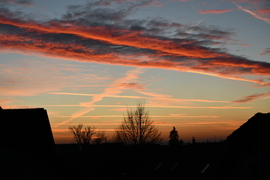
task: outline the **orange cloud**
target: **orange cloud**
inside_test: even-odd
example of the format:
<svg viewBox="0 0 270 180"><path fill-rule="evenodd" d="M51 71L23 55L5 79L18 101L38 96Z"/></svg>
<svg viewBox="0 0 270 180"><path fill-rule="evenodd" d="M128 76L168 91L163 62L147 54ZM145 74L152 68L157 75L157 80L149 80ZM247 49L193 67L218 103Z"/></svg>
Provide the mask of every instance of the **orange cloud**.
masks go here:
<svg viewBox="0 0 270 180"><path fill-rule="evenodd" d="M124 59L112 53L110 54L91 54L92 51L86 50L82 54L81 49L82 48L80 45L72 44L67 45L65 44L56 44L42 42L41 40L32 40L31 44L17 43L24 40L22 36L8 35L0 35L0 43L2 40L2 44L5 44L5 48L25 50L27 52L33 51L39 52L43 52L46 56L50 56L54 55L58 57L69 59L80 59L86 61L90 61L98 63L105 63L122 65L137 66L157 68L173 69L178 70L195 73L204 74L212 76L223 77L221 78L231 79L243 81L247 81L264 85L267 85L267 83L241 78L236 78L221 74L210 73L205 69L214 67L213 64L217 65L217 68L223 66L242 67L247 67L252 68L253 73L269 75L270 68L259 63L255 62L244 61L231 59L229 60L213 60L207 63L202 64L198 64L198 68L194 66L197 70L192 70L192 67L186 67L177 62L165 61L161 57L159 61L147 61L147 63L144 63L140 60L133 59L135 60L129 61L128 59ZM124 58L128 58L127 56Z"/></svg>
<svg viewBox="0 0 270 180"><path fill-rule="evenodd" d="M25 22L17 20L8 19L0 15L0 23L6 24L39 31L47 33L61 33L72 34L80 36L84 38L88 38L96 40L104 41L112 44L130 46L139 48L143 48L155 50L160 51L166 53L177 54L175 55L185 56L193 58L212 58L216 57L223 56L229 57L229 55L222 54L214 52L209 53L207 49L196 47L196 48L180 46L168 40L161 40L148 37L142 35L141 32L125 30L118 30L105 27L91 27L79 26L74 24L70 24L55 22L50 22L49 25L43 25L32 22ZM113 36L113 32L119 34L117 37Z"/></svg>
<svg viewBox="0 0 270 180"><path fill-rule="evenodd" d="M167 38L157 38L145 35L142 31L135 31L124 29L115 29L104 26L97 27L77 25L73 22L66 23L53 21L41 24L31 21L29 22L16 19L10 19L0 14L0 24L10 25L28 32L37 33L32 35L27 36L23 35L5 34L0 34L0 44L2 48L17 52L30 53L35 53L51 57L59 57L72 60L76 60L89 62L104 63L118 65L171 69L202 74L241 81L247 81L267 86L269 84L261 81L251 80L240 77L235 77L235 74L246 75L254 74L265 75L270 75L270 67L269 63L253 61L221 52L208 48L202 46L196 45L196 40L191 40L185 39L181 40L171 40ZM130 53L107 51L98 48L89 48L89 46L76 43L68 43L59 41L55 42L49 40L42 36L53 35L61 35L65 34L90 41L97 41L107 46L120 46L134 48L141 51L138 53ZM37 34L42 37L36 39ZM214 39L221 37L213 36ZM204 35L207 37L212 35Z"/></svg>
<svg viewBox="0 0 270 180"><path fill-rule="evenodd" d="M223 9L221 10L203 10L198 12L198 13L203 14L219 14L229 12L233 10L229 9Z"/></svg>

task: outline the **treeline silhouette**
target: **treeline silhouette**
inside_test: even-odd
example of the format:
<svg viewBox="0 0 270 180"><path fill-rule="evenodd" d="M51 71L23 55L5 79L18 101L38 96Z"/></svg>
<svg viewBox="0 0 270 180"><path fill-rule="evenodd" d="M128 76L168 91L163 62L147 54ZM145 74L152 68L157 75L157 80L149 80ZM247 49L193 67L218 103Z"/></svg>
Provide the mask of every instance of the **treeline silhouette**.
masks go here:
<svg viewBox="0 0 270 180"><path fill-rule="evenodd" d="M192 144L183 145L175 127L174 126L169 135L169 145L162 145L153 143L149 143L133 145L128 145L121 143L106 143L99 145L93 145L84 150L80 150L73 145L70 151L66 151L65 145L57 145L64 159L67 158L73 159L73 164L82 164L79 168L83 167L87 169L85 172L91 172L93 179L148 179L162 180L169 179L203 180L230 179L234 180L245 179L259 179L268 180L270 176L270 170L269 166L270 158L270 148L269 143L270 131L268 130L270 126L270 113L265 114L261 113L257 113L245 123L227 137L226 141L218 142L196 143L194 139ZM87 162L93 162L89 164L84 164Z"/></svg>
<svg viewBox="0 0 270 180"><path fill-rule="evenodd" d="M161 143L162 140L160 131L154 125L154 121L150 118L149 113L145 108L144 104L138 103L136 109L127 108L127 113L122 122L115 130L115 135L108 141L104 130L103 132L96 131L96 127L79 125L69 127L70 132L73 134L75 144L63 145L57 145L59 153L63 159L67 159L72 164L79 164L76 171L82 171L81 175L87 178L90 172L91 178L98 179L109 179L113 177L116 179L165 179L176 178L187 179L202 178L207 175L201 173L205 166L211 162L212 166L216 163L221 151L224 147L224 142L218 143L195 143L183 146L183 141L179 136L178 132L174 126L172 130L168 135L169 139L168 146L162 146Z"/></svg>
<svg viewBox="0 0 270 180"><path fill-rule="evenodd" d="M146 109L143 103L138 103L136 109L127 108L127 115L123 119L122 123L115 129L115 133L111 139L110 137L110 142L114 143L118 143L126 145L136 145L155 144L159 144L162 142L161 133L155 126L153 121L149 115L149 113ZM108 143L108 138L104 130L100 131L96 131L96 127L92 126L84 126L83 124L79 124L76 126L70 126L69 131L73 134L74 142L78 144L80 148L86 147L91 144L97 144ZM183 144L183 140L179 138L178 132L174 126L173 129L168 136L170 140L169 141L169 145L174 146L181 145Z"/></svg>
<svg viewBox="0 0 270 180"><path fill-rule="evenodd" d="M161 136L161 132L155 127L154 122L150 117L148 112L145 108L144 103L138 103L135 110L127 108L127 115L123 119L122 123L115 129L115 135L111 138L111 142L117 143L121 143L125 145L132 145L155 144L159 144L162 140ZM88 126L83 127L83 124L80 124L76 126L70 126L69 129L72 134L73 134L74 140L80 147L86 146L92 144L97 144L106 143L108 138L105 134L105 131L95 131L96 127ZM95 137L93 140L93 135Z"/></svg>

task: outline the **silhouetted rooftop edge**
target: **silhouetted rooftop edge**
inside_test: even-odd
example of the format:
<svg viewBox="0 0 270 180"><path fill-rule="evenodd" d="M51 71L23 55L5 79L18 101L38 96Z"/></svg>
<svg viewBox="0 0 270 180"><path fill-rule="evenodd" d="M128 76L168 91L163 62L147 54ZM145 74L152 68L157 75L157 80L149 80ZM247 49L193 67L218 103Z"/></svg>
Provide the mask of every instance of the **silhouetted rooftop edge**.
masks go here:
<svg viewBox="0 0 270 180"><path fill-rule="evenodd" d="M270 133L269 129L270 125L270 113L264 113L258 112L227 137L227 144L220 164L219 169L212 179L245 179L249 179L249 177L263 177L260 179L269 179L270 175L270 153L270 147L268 143L268 137L270 137Z"/></svg>
<svg viewBox="0 0 270 180"><path fill-rule="evenodd" d="M43 109L46 110L43 108L38 108L40 107L34 108L14 108L10 109L12 108L7 109L3 109L0 105L0 110L24 110L31 109L29 110L33 109L34 110L39 109Z"/></svg>
<svg viewBox="0 0 270 180"><path fill-rule="evenodd" d="M23 146L26 147L30 146L37 145L41 146L49 151L53 151L54 145L55 145L53 136L48 115L46 109L42 108L7 109L1 109L0 114L1 124L5 127L12 127L13 131L11 133L9 128L5 128L0 132L2 144L2 146L7 147L19 147Z"/></svg>

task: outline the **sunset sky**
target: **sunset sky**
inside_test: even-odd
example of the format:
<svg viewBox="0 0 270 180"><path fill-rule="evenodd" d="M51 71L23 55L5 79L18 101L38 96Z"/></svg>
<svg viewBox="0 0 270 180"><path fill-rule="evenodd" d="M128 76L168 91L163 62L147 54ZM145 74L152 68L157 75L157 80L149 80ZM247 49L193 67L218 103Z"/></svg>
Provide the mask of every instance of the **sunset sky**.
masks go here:
<svg viewBox="0 0 270 180"><path fill-rule="evenodd" d="M0 107L5 108L30 108L41 107L47 110L56 143L73 143L72 135L68 130L68 126L81 124L94 126L99 130L104 130L108 136L112 136L116 127L120 124L126 112L126 107L135 107L138 102L143 100L150 115L166 141L173 126L177 129L181 139L189 143L193 136L199 141L224 139L257 112L270 113L270 0L161 0L157 1L145 0L75 0L0 0Z"/></svg>

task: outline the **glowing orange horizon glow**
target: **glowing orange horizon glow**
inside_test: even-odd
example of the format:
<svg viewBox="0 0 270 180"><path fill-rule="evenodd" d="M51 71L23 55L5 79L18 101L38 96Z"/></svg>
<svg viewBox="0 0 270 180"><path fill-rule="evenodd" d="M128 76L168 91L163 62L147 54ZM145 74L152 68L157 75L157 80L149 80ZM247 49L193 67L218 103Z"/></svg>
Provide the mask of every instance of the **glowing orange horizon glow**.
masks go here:
<svg viewBox="0 0 270 180"><path fill-rule="evenodd" d="M206 141L207 139L210 141L217 139L218 141L222 139L225 140L228 135L229 134L242 125L246 121L240 120L231 120L227 122L211 121L205 121L203 122L199 121L195 122L183 121L177 123L173 123L165 121L161 121L157 120L155 124L162 134L163 142L168 142L168 135L173 126L175 126L179 133L180 138L186 143L191 141L191 137L195 136L197 141ZM83 125L88 126L88 125L97 127L101 125L105 128L97 128L96 131L104 130L107 136L109 141L114 134L116 128L112 128L109 126L114 126L116 127L121 124L121 120L113 123L83 123ZM57 142L66 143L72 143L72 135L67 128L61 129L56 129L52 128L53 134L54 132L54 137ZM196 129L202 129L202 125L204 126L211 127L216 130L210 132L206 132L205 130L203 134L198 133ZM76 123L69 123L65 125L71 126L74 125L79 125Z"/></svg>
<svg viewBox="0 0 270 180"><path fill-rule="evenodd" d="M180 115L173 115L163 116L159 116L151 115L151 117L168 117L177 118L182 117L187 118L185 117L200 118L218 118L218 116L196 116ZM122 119L123 115L99 115L97 116L80 116L80 118L94 118L99 117L97 118L112 117L118 118L121 117ZM49 116L52 117L60 117L64 118L69 117L73 117L71 116Z"/></svg>
<svg viewBox="0 0 270 180"><path fill-rule="evenodd" d="M199 107L187 106L166 106L154 105L150 105L146 104L144 105L148 107L165 108L171 108L190 109L197 109L201 108L206 109L248 109L253 107L234 107L228 106L214 107L208 106L210 107L204 106ZM74 106L83 107L125 107L127 106L121 105L88 105L81 104L77 105L41 105L45 107L55 107L59 106L64 107L70 107ZM130 105L128 107L138 107L135 105Z"/></svg>

